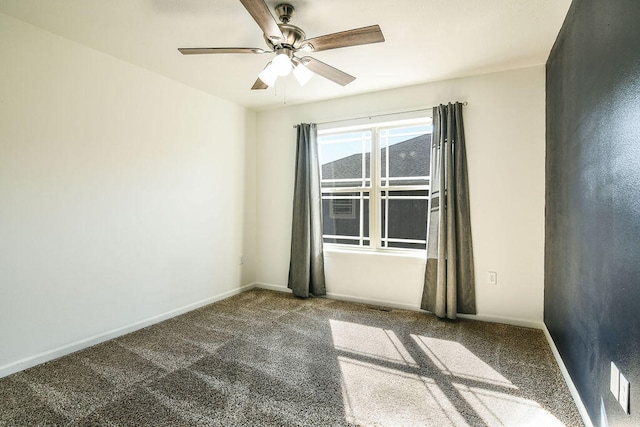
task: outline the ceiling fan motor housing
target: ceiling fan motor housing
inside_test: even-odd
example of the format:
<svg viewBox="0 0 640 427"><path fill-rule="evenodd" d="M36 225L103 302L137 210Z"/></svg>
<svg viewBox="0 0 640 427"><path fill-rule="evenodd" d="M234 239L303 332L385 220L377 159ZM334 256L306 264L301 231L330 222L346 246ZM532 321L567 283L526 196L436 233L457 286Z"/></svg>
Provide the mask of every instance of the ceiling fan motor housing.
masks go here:
<svg viewBox="0 0 640 427"><path fill-rule="evenodd" d="M303 30L296 26L288 24L278 24L279 27L285 38L283 41L277 41L276 43L265 36L264 38L266 42L269 46L275 50L280 46L296 49L300 48L300 43L307 38Z"/></svg>
<svg viewBox="0 0 640 427"><path fill-rule="evenodd" d="M284 40L276 40L275 42L265 35L264 37L267 44L274 50L279 50L279 48L298 49L301 41L305 40L306 36L303 30L296 26L289 24L290 19L296 9L292 5L285 3L276 6L275 10L281 22L278 26L284 36Z"/></svg>
<svg viewBox="0 0 640 427"><path fill-rule="evenodd" d="M295 8L290 4L284 3L282 4L278 4L275 8L275 12L277 13L278 17L282 23L287 24L290 20L291 16L295 13Z"/></svg>

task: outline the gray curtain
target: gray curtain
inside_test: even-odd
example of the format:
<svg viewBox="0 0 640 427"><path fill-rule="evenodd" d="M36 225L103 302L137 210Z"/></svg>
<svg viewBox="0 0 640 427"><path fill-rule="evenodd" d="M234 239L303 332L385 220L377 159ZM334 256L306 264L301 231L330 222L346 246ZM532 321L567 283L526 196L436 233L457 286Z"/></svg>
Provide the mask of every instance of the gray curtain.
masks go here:
<svg viewBox="0 0 640 427"><path fill-rule="evenodd" d="M322 214L320 180L317 144L317 130L315 124L300 124L297 128L297 148L295 174L291 249L288 285L295 296L306 298L312 295L317 296L326 295L323 252L322 227Z"/></svg>
<svg viewBox="0 0 640 427"><path fill-rule="evenodd" d="M454 103L433 108L433 132L431 156L431 191L429 205L429 220L427 240L427 262L421 308L429 311L443 318L455 319L457 313L476 314L475 284L470 219L467 166L462 113L462 104Z"/></svg>

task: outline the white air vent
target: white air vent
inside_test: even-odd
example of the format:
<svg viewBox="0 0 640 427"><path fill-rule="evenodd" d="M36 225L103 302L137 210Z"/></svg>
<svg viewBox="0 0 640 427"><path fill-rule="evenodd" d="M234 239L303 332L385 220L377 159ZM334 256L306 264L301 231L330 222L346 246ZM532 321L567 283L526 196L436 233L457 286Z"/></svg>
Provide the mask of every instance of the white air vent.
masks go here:
<svg viewBox="0 0 640 427"><path fill-rule="evenodd" d="M330 219L356 219L355 204L355 199L331 199L330 208Z"/></svg>

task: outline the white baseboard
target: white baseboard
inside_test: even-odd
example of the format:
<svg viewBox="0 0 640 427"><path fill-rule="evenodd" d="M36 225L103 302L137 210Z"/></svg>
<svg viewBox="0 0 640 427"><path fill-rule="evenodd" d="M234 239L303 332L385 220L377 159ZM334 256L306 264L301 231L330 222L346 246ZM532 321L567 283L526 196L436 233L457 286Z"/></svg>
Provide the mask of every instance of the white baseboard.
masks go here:
<svg viewBox="0 0 640 427"><path fill-rule="evenodd" d="M468 314L457 314L457 316L461 318L477 320L486 322L497 323L530 328L537 329L542 329L544 325L543 322L526 319L519 318L515 318L491 315L479 314L474 315Z"/></svg>
<svg viewBox="0 0 640 427"><path fill-rule="evenodd" d="M232 290L161 314L115 329L84 339L7 364L0 366L0 378L4 377L75 352L135 331L162 321L210 304L227 298L253 288L256 283L252 283Z"/></svg>
<svg viewBox="0 0 640 427"><path fill-rule="evenodd" d="M265 289L274 291L290 293L293 292L287 286L279 285L264 283L255 283L255 288Z"/></svg>
<svg viewBox="0 0 640 427"><path fill-rule="evenodd" d="M426 312L420 309L419 304L409 304L405 303L358 296L341 294L331 292L327 292L326 298L371 305L414 311ZM543 329L544 325L542 322L525 319L486 315L481 314L477 315L458 314L458 317L463 318L495 323L499 323L517 326L527 327L537 329ZM255 287L258 288L291 293L291 289L282 285L263 283L256 283Z"/></svg>
<svg viewBox="0 0 640 427"><path fill-rule="evenodd" d="M340 294L328 292L327 295L328 298L333 299L344 301L364 304L391 308L396 309L400 309L412 311L419 311L420 309L418 305L408 304L404 303L385 300L378 300L380 299L361 297L357 296Z"/></svg>
<svg viewBox="0 0 640 427"><path fill-rule="evenodd" d="M417 306L389 301L366 298L356 296L346 295L328 292L326 295L327 298L332 299L365 304L394 308L416 311L419 310L419 306ZM293 292L287 286L265 283L256 283L255 287L257 288L289 293Z"/></svg>
<svg viewBox="0 0 640 427"><path fill-rule="evenodd" d="M573 382L554 342L544 322L542 329L549 344L558 365L575 403L584 423L586 427L593 427L593 424Z"/></svg>

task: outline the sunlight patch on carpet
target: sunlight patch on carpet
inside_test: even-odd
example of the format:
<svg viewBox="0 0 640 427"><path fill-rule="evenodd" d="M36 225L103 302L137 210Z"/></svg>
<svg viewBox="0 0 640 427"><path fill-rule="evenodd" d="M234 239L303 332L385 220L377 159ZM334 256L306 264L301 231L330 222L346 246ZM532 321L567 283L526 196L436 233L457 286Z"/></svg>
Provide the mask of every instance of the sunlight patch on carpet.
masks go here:
<svg viewBox="0 0 640 427"><path fill-rule="evenodd" d="M407 366L418 366L418 365L393 331L349 322L335 320L331 319L330 323L334 347L337 350L343 351L384 361L398 363Z"/></svg>
<svg viewBox="0 0 640 427"><path fill-rule="evenodd" d="M435 425L445 427L460 427L469 425L433 379L370 363L359 361L346 357L339 357L338 360L342 375L342 391L347 422L359 425Z"/></svg>
<svg viewBox="0 0 640 427"><path fill-rule="evenodd" d="M465 385L454 383L456 389L483 420L487 425L496 426L533 427L541 426L550 427L563 427L566 425L539 405L537 402L520 397L475 387L469 387Z"/></svg>
<svg viewBox="0 0 640 427"><path fill-rule="evenodd" d="M431 360L444 374L466 379L471 380L484 382L490 384L513 389L518 389L514 384L458 342L415 335L410 335L416 343Z"/></svg>

